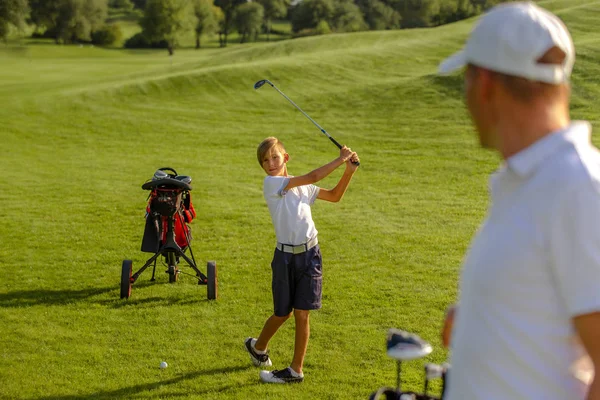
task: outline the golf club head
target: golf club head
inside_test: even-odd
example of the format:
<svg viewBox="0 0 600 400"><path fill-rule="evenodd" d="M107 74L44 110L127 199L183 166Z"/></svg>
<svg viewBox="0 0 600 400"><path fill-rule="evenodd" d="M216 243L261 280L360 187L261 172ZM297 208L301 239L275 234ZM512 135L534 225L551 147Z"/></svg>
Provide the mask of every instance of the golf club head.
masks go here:
<svg viewBox="0 0 600 400"><path fill-rule="evenodd" d="M421 358L426 356L432 352L432 348L430 344L416 335L397 329L392 328L388 331L387 344L387 355L392 358L401 361L406 361Z"/></svg>
<svg viewBox="0 0 600 400"><path fill-rule="evenodd" d="M441 378L446 368L442 365L428 363L428 364L425 365L425 369L426 379L430 380L433 379L437 379Z"/></svg>
<svg viewBox="0 0 600 400"><path fill-rule="evenodd" d="M165 179L169 177L169 175L165 172L164 171L159 169L159 170L156 171L152 179L152 180L156 180Z"/></svg>
<svg viewBox="0 0 600 400"><path fill-rule="evenodd" d="M191 184L192 178L189 176L182 175L178 175L174 178L177 180L187 183L188 185Z"/></svg>
<svg viewBox="0 0 600 400"><path fill-rule="evenodd" d="M261 87L266 83L270 81L267 80L265 79L257 81L254 85L254 88L255 90L260 88Z"/></svg>

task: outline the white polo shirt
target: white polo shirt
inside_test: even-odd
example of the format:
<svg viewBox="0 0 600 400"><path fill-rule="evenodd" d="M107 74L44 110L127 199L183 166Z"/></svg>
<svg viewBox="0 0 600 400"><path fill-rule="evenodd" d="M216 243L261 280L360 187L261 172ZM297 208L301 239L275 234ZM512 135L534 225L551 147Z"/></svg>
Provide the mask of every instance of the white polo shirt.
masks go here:
<svg viewBox="0 0 600 400"><path fill-rule="evenodd" d="M452 337L451 369L448 382L447 400L569 400L585 399L588 385L576 378L572 365L587 355L577 340L572 320L574 316L600 311L600 154L590 143L591 127L587 122L574 122L567 129L551 134L510 158L490 180L492 204L486 219L473 241L464 262L460 284L460 300Z"/></svg>
<svg viewBox="0 0 600 400"><path fill-rule="evenodd" d="M301 245L316 237L318 232L313 221L311 211L311 206L316 199L320 189L314 185L307 185L295 187L285 192L282 190L287 186L290 177L278 176L267 176L264 180L263 189L263 193L269 209L278 242L291 245Z"/></svg>

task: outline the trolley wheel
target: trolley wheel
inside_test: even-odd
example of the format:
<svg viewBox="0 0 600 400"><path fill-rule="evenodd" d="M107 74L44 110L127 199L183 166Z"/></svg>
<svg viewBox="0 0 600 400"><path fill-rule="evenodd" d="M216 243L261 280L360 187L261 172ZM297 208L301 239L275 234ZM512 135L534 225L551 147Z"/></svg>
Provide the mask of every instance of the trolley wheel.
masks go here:
<svg viewBox="0 0 600 400"><path fill-rule="evenodd" d="M167 272L169 275L169 283L173 283L177 282L179 273L177 266L175 253L170 252L168 253L167 254L167 262L168 268Z"/></svg>
<svg viewBox="0 0 600 400"><path fill-rule="evenodd" d="M217 267L215 261L208 261L207 264L207 297L209 300L213 300L217 299L218 295L218 290Z"/></svg>
<svg viewBox="0 0 600 400"><path fill-rule="evenodd" d="M124 260L122 264L121 278L120 299L127 298L131 297L132 282L131 284L132 270L132 260Z"/></svg>

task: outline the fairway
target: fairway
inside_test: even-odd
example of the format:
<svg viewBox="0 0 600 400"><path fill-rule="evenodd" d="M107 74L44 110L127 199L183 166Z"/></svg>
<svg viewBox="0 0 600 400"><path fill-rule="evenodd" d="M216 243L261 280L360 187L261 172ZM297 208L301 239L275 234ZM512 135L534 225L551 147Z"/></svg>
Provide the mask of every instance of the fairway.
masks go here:
<svg viewBox="0 0 600 400"><path fill-rule="evenodd" d="M395 384L395 363L385 355L385 335L391 326L415 332L431 343L435 351L423 361L441 363L447 359L439 337L445 308L456 299L461 260L488 206L488 177L499 165L499 156L479 149L462 100L462 76L437 77L437 63L460 47L474 23L470 20L435 28L341 34L196 50L184 47L168 58L166 51L109 49L36 43L16 48L0 45L0 170L0 361L0 399L365 399L380 386ZM311 314L311 333L301 386L262 385L243 347L244 338L258 335L266 318L272 313L270 264L276 239L262 192L264 173L256 161L256 146L268 135L281 138L291 158L287 168L292 175L303 174L334 159L339 151L317 128L272 88L253 89L255 81L269 79L341 143L358 152L362 162L343 200L337 204L318 202L312 208L323 256L323 309ZM185 274L172 285L160 264L153 283L150 268L135 282L130 300L119 300L121 262L132 258L134 273L151 255L140 251L147 194L140 186L159 168L167 166L192 177L193 201L198 215L192 225L194 255L204 273L208 259L218 262L219 300L206 301L206 288ZM577 54L573 78L572 118L588 120L600 132L600 0L551 0L538 2L561 17L573 33ZM274 369L288 366L293 352L294 324L290 319L270 344ZM403 365L404 389L422 390L422 360ZM319 185L331 188L343 172L339 169Z"/></svg>

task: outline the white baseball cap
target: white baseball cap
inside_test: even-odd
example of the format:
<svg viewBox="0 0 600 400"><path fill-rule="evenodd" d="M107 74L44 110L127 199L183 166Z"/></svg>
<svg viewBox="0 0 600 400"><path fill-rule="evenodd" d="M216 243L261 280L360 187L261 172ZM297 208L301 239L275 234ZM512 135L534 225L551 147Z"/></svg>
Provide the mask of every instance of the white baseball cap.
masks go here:
<svg viewBox="0 0 600 400"><path fill-rule="evenodd" d="M575 58L575 52L572 39L565 25L558 17L530 2L516 2L501 4L491 9L482 16L472 31L463 50L451 56L442 62L439 67L439 74L448 74L470 64L505 74L553 84L560 84L568 81L571 74ZM562 64L542 64L537 61L552 47L559 47L566 55Z"/></svg>

